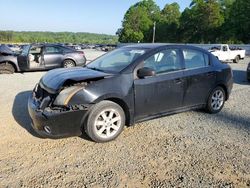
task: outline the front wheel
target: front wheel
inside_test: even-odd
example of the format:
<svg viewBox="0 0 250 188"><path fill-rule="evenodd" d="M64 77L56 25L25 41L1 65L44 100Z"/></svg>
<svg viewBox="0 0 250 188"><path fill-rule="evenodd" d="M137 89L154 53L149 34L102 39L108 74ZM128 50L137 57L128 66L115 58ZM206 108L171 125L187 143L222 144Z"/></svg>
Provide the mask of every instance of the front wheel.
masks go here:
<svg viewBox="0 0 250 188"><path fill-rule="evenodd" d="M123 129L125 124L125 115L123 109L117 104L111 101L102 101L98 103L92 108L92 109L89 114L87 120L85 127L85 131L89 137L93 140L97 142L107 142L113 140L117 137L119 136Z"/></svg>
<svg viewBox="0 0 250 188"><path fill-rule="evenodd" d="M225 101L225 92L223 88L221 87L216 87L211 93L208 99L207 104L206 110L210 113L213 114L220 112L224 105Z"/></svg>
<svg viewBox="0 0 250 188"><path fill-rule="evenodd" d="M1 63L0 66L0 74L13 74L15 71L15 69L11 64L7 63Z"/></svg>

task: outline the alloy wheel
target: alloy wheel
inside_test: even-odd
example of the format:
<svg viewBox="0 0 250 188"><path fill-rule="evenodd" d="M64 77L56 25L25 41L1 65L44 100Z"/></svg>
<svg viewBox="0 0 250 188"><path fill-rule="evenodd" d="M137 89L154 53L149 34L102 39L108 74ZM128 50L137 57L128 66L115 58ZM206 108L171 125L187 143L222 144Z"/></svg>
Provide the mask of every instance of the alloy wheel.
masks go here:
<svg viewBox="0 0 250 188"><path fill-rule="evenodd" d="M64 63L64 67L67 68L74 67L75 65L73 61L65 61Z"/></svg>
<svg viewBox="0 0 250 188"><path fill-rule="evenodd" d="M222 91L221 90L217 90L213 93L211 103L211 108L212 106L213 110L218 110L223 106L224 100L224 95Z"/></svg>
<svg viewBox="0 0 250 188"><path fill-rule="evenodd" d="M118 111L117 111L114 109L105 109L98 115L94 123L94 128L97 135L102 138L109 138L115 135L120 128L121 126L121 116Z"/></svg>

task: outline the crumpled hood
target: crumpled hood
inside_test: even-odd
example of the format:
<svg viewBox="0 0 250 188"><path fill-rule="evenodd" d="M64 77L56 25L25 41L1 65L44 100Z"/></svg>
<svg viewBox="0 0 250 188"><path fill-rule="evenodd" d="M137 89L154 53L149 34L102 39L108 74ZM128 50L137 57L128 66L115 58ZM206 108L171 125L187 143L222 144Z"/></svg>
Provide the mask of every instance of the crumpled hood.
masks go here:
<svg viewBox="0 0 250 188"><path fill-rule="evenodd" d="M79 67L76 67L72 68L61 68L52 70L48 72L42 77L40 81L40 85L49 92L51 93L55 93L58 92L66 81L71 80L77 82L88 80L96 78L102 78L112 75L102 72L93 70L86 68Z"/></svg>
<svg viewBox="0 0 250 188"><path fill-rule="evenodd" d="M0 45L0 53L8 54L11 55L15 55L15 54L8 46L3 44L4 45Z"/></svg>

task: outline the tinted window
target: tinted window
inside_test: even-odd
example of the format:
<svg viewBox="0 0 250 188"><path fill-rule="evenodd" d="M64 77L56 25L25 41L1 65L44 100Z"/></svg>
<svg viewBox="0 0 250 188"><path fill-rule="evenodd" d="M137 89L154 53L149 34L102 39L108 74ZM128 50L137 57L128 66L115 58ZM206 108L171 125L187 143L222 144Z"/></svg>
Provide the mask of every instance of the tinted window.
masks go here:
<svg viewBox="0 0 250 188"><path fill-rule="evenodd" d="M61 51L62 50L58 47L49 46L45 48L45 52L48 53L60 53Z"/></svg>
<svg viewBox="0 0 250 188"><path fill-rule="evenodd" d="M71 53L76 51L70 48L62 47L63 52L67 53Z"/></svg>
<svg viewBox="0 0 250 188"><path fill-rule="evenodd" d="M209 65L209 59L208 55L203 53L199 51L187 49L185 50L183 50L183 52L185 63L186 68L189 69L205 67Z"/></svg>
<svg viewBox="0 0 250 188"><path fill-rule="evenodd" d="M178 70L182 69L181 65L181 61L179 53L179 50L175 49L167 49L153 55L144 61L144 67L148 67L153 69L155 70L157 74Z"/></svg>

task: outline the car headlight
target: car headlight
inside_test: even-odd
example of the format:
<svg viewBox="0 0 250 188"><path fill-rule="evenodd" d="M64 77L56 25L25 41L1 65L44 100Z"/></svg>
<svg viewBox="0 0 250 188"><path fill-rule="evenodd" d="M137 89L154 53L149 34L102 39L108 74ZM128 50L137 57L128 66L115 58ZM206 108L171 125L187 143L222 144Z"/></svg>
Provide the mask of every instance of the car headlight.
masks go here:
<svg viewBox="0 0 250 188"><path fill-rule="evenodd" d="M83 87L81 86L74 86L67 88L61 91L53 103L54 105L59 106L67 106L71 98L79 91L83 89Z"/></svg>

